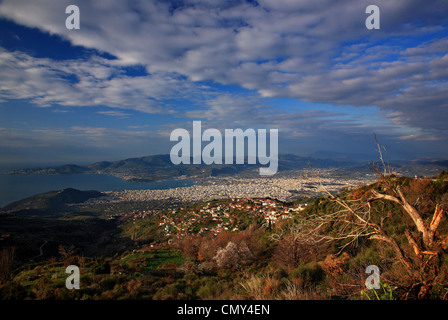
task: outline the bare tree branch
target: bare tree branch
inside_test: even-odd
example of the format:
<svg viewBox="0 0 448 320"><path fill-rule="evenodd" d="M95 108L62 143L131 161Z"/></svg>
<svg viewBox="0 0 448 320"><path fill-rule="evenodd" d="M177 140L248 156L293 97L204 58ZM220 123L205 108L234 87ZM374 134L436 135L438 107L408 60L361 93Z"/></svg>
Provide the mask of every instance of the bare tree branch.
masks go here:
<svg viewBox="0 0 448 320"><path fill-rule="evenodd" d="M434 240L435 234L438 228L443 216L443 209L440 208L438 204L437 203L436 207L432 220L430 224L429 231L429 247L432 247L434 244Z"/></svg>
<svg viewBox="0 0 448 320"><path fill-rule="evenodd" d="M378 175L378 181L373 185L360 197L354 197L342 195L333 195L319 180L320 188L331 202L336 204L339 209L326 207L325 212L319 212L302 217L299 222L292 226L297 234L311 242L315 243L333 241L338 241L340 250L338 254L351 245L356 245L361 238L381 241L390 245L395 254L395 259L400 262L414 282L412 288L419 288L418 297L425 297L438 272L438 264L442 262L437 257L448 250L448 235L437 233L443 217L443 212L438 203L430 221L408 200L410 195L401 189L402 185L406 180L392 176L387 157L387 152L385 148L383 153L382 149L374 135L383 168L381 171L373 161L371 166ZM400 234L400 228L390 223L384 223L393 217L387 203L393 203L400 206L402 213L412 219L396 220L405 223L404 233ZM390 227L395 228L392 234ZM387 165L383 156L386 156ZM406 240L402 241L402 235ZM317 178L317 173L313 170ZM420 200L422 195L418 195Z"/></svg>

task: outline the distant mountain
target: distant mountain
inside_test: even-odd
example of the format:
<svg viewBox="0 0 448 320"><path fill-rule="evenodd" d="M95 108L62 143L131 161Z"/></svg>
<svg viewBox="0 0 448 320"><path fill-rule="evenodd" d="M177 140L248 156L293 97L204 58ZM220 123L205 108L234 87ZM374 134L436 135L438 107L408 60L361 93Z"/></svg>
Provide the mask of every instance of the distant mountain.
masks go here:
<svg viewBox="0 0 448 320"><path fill-rule="evenodd" d="M444 159L422 158L424 159L419 159L412 161L414 162L421 165L432 165L448 167L448 160Z"/></svg>
<svg viewBox="0 0 448 320"><path fill-rule="evenodd" d="M375 160L375 156L371 157L373 156L365 154L359 153L345 153L333 151L327 151L321 150L313 153L309 155L309 156L313 158L326 159L330 159L340 161L361 162L368 162L374 160Z"/></svg>
<svg viewBox="0 0 448 320"><path fill-rule="evenodd" d="M57 215L62 214L68 210L69 210L68 204L73 204L85 202L89 199L103 196L103 193L96 191L82 191L72 188L69 188L57 191L52 191L35 195L12 203L3 208L3 211L10 213L14 213L24 215Z"/></svg>
<svg viewBox="0 0 448 320"><path fill-rule="evenodd" d="M124 180L136 182L151 181L160 181L168 179L185 178L201 178L221 176L248 176L259 175L258 168L263 165L241 164L204 165L206 164L173 165L169 154L130 158L111 162L103 161L83 166L71 164L56 167L23 169L9 172L9 174L75 174L84 173L105 174L118 177ZM317 154L329 156L324 158L299 156L291 154L280 154L278 161L278 171L300 170L306 168L337 168L350 170L371 172L369 165L370 161L362 160L360 156L353 155L356 160L342 154L333 154L334 158L328 153L322 152ZM394 162L390 164L392 169L396 169L404 175L437 175L440 171L448 168L448 160L437 160L425 159L423 160Z"/></svg>
<svg viewBox="0 0 448 320"><path fill-rule="evenodd" d="M98 162L84 166L80 166L72 164L54 167L42 168L31 168L11 171L9 174L70 174L89 173L106 174L119 177L125 180L132 181L152 181L176 178L183 176L189 178L197 178L213 176L244 174L258 174L258 169L261 165L238 164L206 165L205 164L177 165L172 164L169 154L165 155L157 155L126 159L112 162L106 161ZM317 168L342 167L352 165L347 161L340 161L328 159L321 159L309 157L302 157L290 154L279 155L278 171L295 170L311 167Z"/></svg>
<svg viewBox="0 0 448 320"><path fill-rule="evenodd" d="M90 171L89 168L72 164L66 164L68 165L56 166L58 167L38 168L34 168L20 169L9 172L9 174L75 174L86 173Z"/></svg>
<svg viewBox="0 0 448 320"><path fill-rule="evenodd" d="M304 157L291 154L285 154L283 155L279 155L279 171L295 170L299 169L310 168L338 168L352 166L354 165L354 162L346 160L342 161L328 158Z"/></svg>

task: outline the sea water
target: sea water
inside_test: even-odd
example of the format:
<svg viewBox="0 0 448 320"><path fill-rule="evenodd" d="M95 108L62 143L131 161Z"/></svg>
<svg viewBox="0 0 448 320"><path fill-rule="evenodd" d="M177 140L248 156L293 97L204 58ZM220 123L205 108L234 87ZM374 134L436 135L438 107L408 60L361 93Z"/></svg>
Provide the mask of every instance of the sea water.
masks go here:
<svg viewBox="0 0 448 320"><path fill-rule="evenodd" d="M0 208L12 202L40 193L59 190L67 188L72 188L85 191L85 190L108 191L155 189L166 189L180 187L185 187L194 185L195 181L188 179L170 179L158 182L133 182L125 181L117 177L101 174L67 174L51 175L45 174L37 175L15 174L14 175L0 174Z"/></svg>

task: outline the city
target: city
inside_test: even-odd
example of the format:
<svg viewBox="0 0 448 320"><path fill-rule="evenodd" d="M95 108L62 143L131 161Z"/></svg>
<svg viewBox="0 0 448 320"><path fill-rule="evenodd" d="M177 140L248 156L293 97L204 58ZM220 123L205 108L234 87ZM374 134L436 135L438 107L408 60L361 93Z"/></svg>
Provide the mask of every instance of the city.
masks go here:
<svg viewBox="0 0 448 320"><path fill-rule="evenodd" d="M196 185L189 187L184 187L161 190L130 190L106 192L106 197L91 200L96 203L107 202L115 203L128 201L169 200L186 203L201 202L217 199L244 198L269 198L276 199L280 201L291 201L294 199L304 197L313 197L321 194L326 191L334 192L372 183L375 179L373 174L342 179L338 176L332 174L332 169L325 169L315 173L310 170L304 170L293 173L290 172L282 177L238 178L229 177L223 178L211 178L199 181Z"/></svg>

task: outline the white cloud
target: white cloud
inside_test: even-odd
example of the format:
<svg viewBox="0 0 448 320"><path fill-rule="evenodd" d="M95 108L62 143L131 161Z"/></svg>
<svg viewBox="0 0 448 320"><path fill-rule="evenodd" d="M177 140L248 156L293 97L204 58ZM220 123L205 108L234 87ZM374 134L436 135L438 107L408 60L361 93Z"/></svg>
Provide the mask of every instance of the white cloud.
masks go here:
<svg viewBox="0 0 448 320"><path fill-rule="evenodd" d="M399 112L406 115L394 120L404 126L437 129L445 133L448 64L446 39L422 41L416 44L411 39L414 34L421 36L446 29L448 2L441 0L423 2L419 0L387 1L330 1L259 0L258 4L241 1L213 1L188 0L181 3L165 1L77 1L81 11L81 29L74 31L65 29L65 8L71 1L65 0L27 1L5 0L0 5L0 15L21 24L62 36L74 44L110 53L119 59L108 61L98 58L85 61L54 61L32 58L24 54L1 52L0 63L10 71L0 77L3 91L0 99L28 98L39 105L103 105L115 108L137 110L149 113L175 112L174 108L168 108L160 101L172 97L187 97L193 99L195 95L210 94L195 85L193 81L208 80L225 84L235 84L255 91L265 97L288 97L316 103L330 103L336 105L375 106L385 112ZM381 30L371 32L364 27L366 5L376 3L381 8ZM233 108L220 109L215 99L209 97L203 117L228 119L237 111ZM151 75L134 78L120 74L119 65L143 64ZM60 80L65 75L76 75L78 82L72 85L69 80ZM254 112L253 107L241 106L241 116ZM392 35L401 41L396 44L386 40ZM189 116L199 115L198 111L191 111ZM190 80L178 79L179 75L185 76Z"/></svg>
<svg viewBox="0 0 448 320"><path fill-rule="evenodd" d="M402 140L409 140L428 141L435 141L442 140L440 136L434 134L418 133L417 134L413 134L402 136L401 136L397 139Z"/></svg>
<svg viewBox="0 0 448 320"><path fill-rule="evenodd" d="M125 75L122 69L112 61L98 57L94 57L86 61L67 60L57 61L46 58L35 58L21 52L10 52L0 48L0 67L3 71L0 77L0 96L3 100L10 99L29 99L38 106L47 107L54 105L75 107L80 106L103 106L122 109L135 110L147 113L172 113L171 107L164 104L163 99L179 99L194 96L200 89L190 82L182 79L177 75L159 72L146 76L133 77Z"/></svg>

